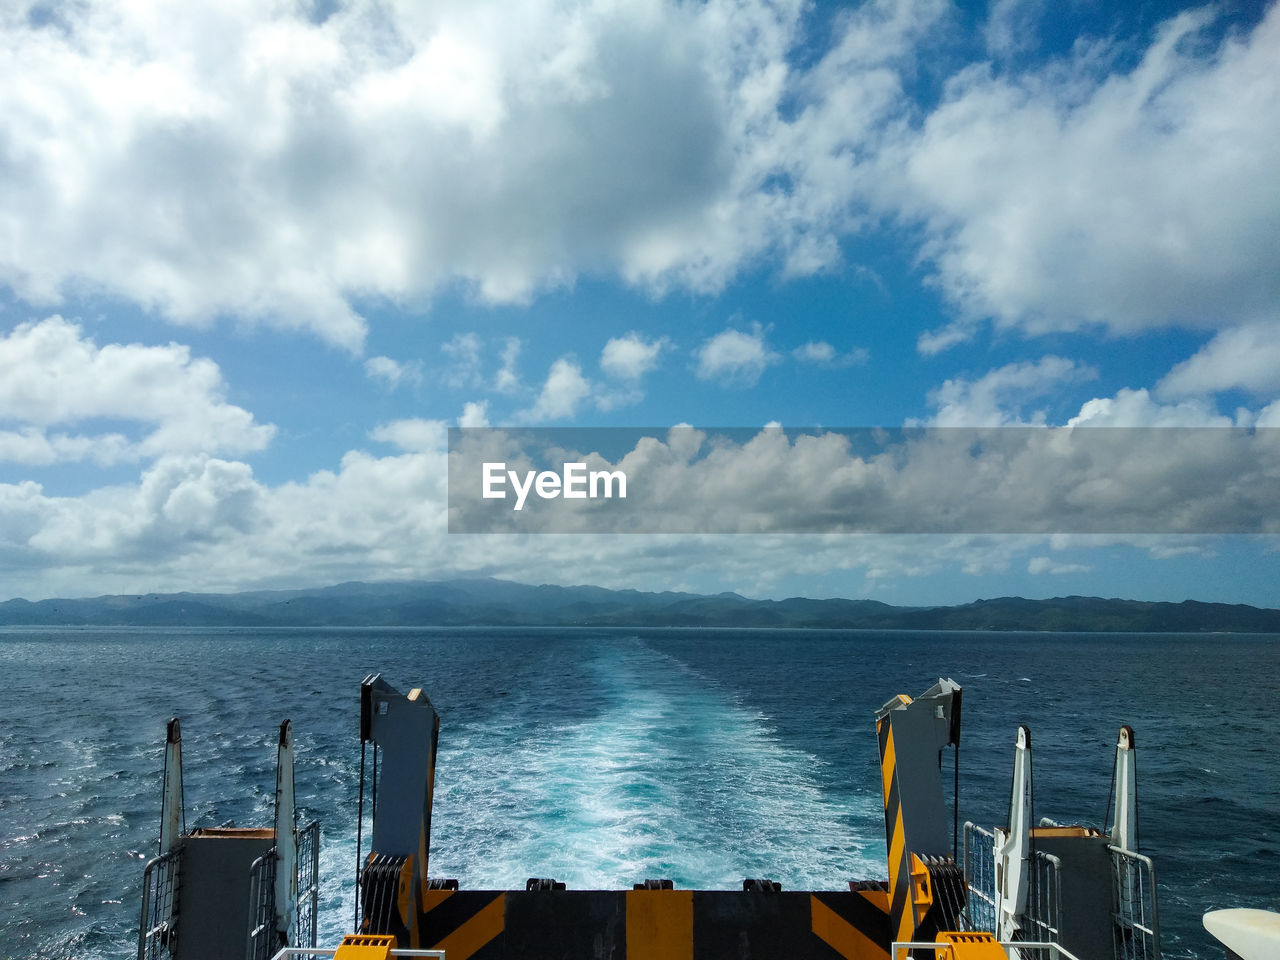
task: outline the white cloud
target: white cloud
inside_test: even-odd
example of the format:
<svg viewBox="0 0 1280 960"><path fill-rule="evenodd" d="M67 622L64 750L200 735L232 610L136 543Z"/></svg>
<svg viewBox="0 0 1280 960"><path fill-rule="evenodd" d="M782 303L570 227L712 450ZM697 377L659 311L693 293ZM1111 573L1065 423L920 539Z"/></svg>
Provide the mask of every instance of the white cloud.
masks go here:
<svg viewBox="0 0 1280 960"><path fill-rule="evenodd" d="M1205 395L1234 388L1242 388L1257 394L1280 392L1280 322L1271 320L1222 330L1203 348L1193 356L1175 367L1156 385L1157 394L1166 398Z"/></svg>
<svg viewBox="0 0 1280 960"><path fill-rule="evenodd" d="M0 135L12 160L0 187L0 280L30 304L88 292L123 297L180 323L208 323L221 316L309 331L358 352L367 323L351 304L359 298L416 304L453 285L485 302L518 303L587 274L619 277L646 290L716 292L745 270L775 265L784 276L810 275L841 264L840 238L869 227L868 209L925 226L925 257L964 314L1032 332L1100 324L1121 333L1172 323L1206 327L1256 319L1280 294L1275 248L1280 200L1271 188L1280 106L1272 54L1280 40L1280 15L1274 6L1251 35L1230 35L1215 52L1198 49L1196 32L1211 13L1184 14L1162 30L1136 70L1117 74L1104 47L1083 45L1070 58L1024 74L971 69L953 79L942 105L917 126L903 83L920 69L915 57L950 23L944 0L868 3L833 18L829 45L814 47L802 0L715 0L702 4L510 4L492 0L424 7L355 0L318 22L299 6L166 0L146 6L99 0L61 7L55 25L13 15L0 23ZM987 23L993 51L1017 44L1008 28L1039 5L999 0Z"/></svg>
<svg viewBox="0 0 1280 960"><path fill-rule="evenodd" d="M800 0L666 4L510 4L497 1L421 6L355 0L318 22L296 5L188 1L144 5L100 0L61 8L55 25L13 15L0 24L0 132L12 159L0 196L7 253L0 257L0 279L32 303L85 289L126 297L181 323L208 323L221 314L312 332L359 351L367 324L350 303L369 294L403 302L459 281L484 302L522 302L583 272L612 272L650 288L717 289L744 266L773 254L793 273L824 268L839 256L834 234L844 228L839 179L846 142L898 97L896 85L875 73L889 48L908 53L900 39L921 26L923 4L857 13L842 25L856 47L825 67L828 76L790 80L789 59L802 39ZM782 118L798 98L823 107L796 130ZM764 188L775 171L791 178L787 193ZM838 103L825 103L830 83L842 84Z"/></svg>
<svg viewBox="0 0 1280 960"><path fill-rule="evenodd" d="M502 365L495 379L494 388L497 392L505 394L513 394L523 390L523 385L516 366L522 349L522 343L518 338L510 337L505 340L501 355Z"/></svg>
<svg viewBox="0 0 1280 960"><path fill-rule="evenodd" d="M1078 414L1067 421L1067 426L1112 427L1227 427L1235 425L1231 419L1221 415L1207 402L1199 399L1184 401L1174 404L1161 404L1152 399L1147 390L1123 388L1113 397L1092 399L1083 404Z"/></svg>
<svg viewBox="0 0 1280 960"><path fill-rule="evenodd" d="M422 380L422 365L420 361L412 361L408 363L400 363L386 356L376 356L367 359L364 364L365 373L372 379L393 390L403 384L416 384Z"/></svg>
<svg viewBox="0 0 1280 960"><path fill-rule="evenodd" d="M864 364L869 358L869 351L865 348L855 348L844 354L839 353L831 344L825 341L809 341L792 351L793 357L800 362L835 368Z"/></svg>
<svg viewBox="0 0 1280 960"><path fill-rule="evenodd" d="M458 421L458 426L464 428L483 428L489 426L487 415L487 402L467 402Z"/></svg>
<svg viewBox="0 0 1280 960"><path fill-rule="evenodd" d="M574 415L580 403L592 394L592 385L582 374L580 366L573 360L567 357L561 357L552 364L545 382L533 406L521 414L521 418L533 422L568 419Z"/></svg>
<svg viewBox="0 0 1280 960"><path fill-rule="evenodd" d="M1080 382L1098 376L1094 369L1062 357L1047 356L1036 362L1012 363L991 371L974 381L959 377L948 380L929 393L929 403L937 409L928 424L940 427L979 427L1021 424L1040 424L1046 421L1045 411L1037 410L1024 417L1024 409L1030 402L1051 394L1061 385Z"/></svg>
<svg viewBox="0 0 1280 960"><path fill-rule="evenodd" d="M369 437L378 442L389 443L407 452L437 452L444 447L447 434L447 425L443 421L414 418L399 420L380 425L370 432Z"/></svg>
<svg viewBox="0 0 1280 960"><path fill-rule="evenodd" d="M79 498L46 496L38 484L0 485L0 542L6 554L17 552L17 564L31 563L38 567L101 563L115 569L143 570L152 565L164 566L176 557L216 544L223 547L267 523L269 515L263 510L262 491L246 464L198 456L165 456L144 470L137 486L101 488Z"/></svg>
<svg viewBox="0 0 1280 960"><path fill-rule="evenodd" d="M983 318L1030 334L1100 327L1121 335L1172 325L1209 329L1272 317L1280 290L1280 191L1274 189L1276 158L1280 153L1280 72L1274 66L1280 43L1280 5L1273 4L1251 35L1229 33L1218 49L1205 52L1199 32L1215 17L1212 7L1181 14L1161 27L1138 65L1127 73L1113 70L1114 51L1100 44L1079 44L1069 58L1020 74L972 66L951 79L942 105L883 152L874 204L925 227L924 257L933 264L943 292L962 312L962 322L920 341L923 352L934 352L963 337Z"/></svg>
<svg viewBox="0 0 1280 960"><path fill-rule="evenodd" d="M254 479L247 465L197 459L173 459L149 467L135 484L101 489L80 497L53 497L35 483L0 484L0 575L6 594L33 598L181 589L224 590L339 582L354 579L402 579L465 575L498 576L529 581L531 569L550 582L662 589L693 579L715 584L751 581L763 585L784 571L813 575L866 568L880 578L918 575L953 566L956 552L1008 551L972 538L922 537L738 537L730 555L719 537L453 537L445 532L447 472L443 450L378 457L352 450L335 470L321 470L304 480L270 487Z"/></svg>
<svg viewBox="0 0 1280 960"><path fill-rule="evenodd" d="M71 460L88 460L104 463L158 457L170 453L247 453L265 448L275 434L275 426L256 423L251 413L226 401L226 388L218 366L208 359L192 357L187 347L172 343L166 346L110 344L100 347L75 324L55 315L42 321L22 323L0 339L0 421L17 422L19 429L0 431L0 458L35 465ZM151 430L133 440L118 432L92 433L92 423L101 419L125 421ZM82 433L49 432L54 426L81 426Z"/></svg>
<svg viewBox="0 0 1280 960"><path fill-rule="evenodd" d="M936 330L923 331L917 338L917 347L920 353L926 356L933 356L970 339L975 331L977 325L970 320L956 320Z"/></svg>
<svg viewBox="0 0 1280 960"><path fill-rule="evenodd" d="M766 343L764 330L757 324L750 333L730 328L706 340L695 352L698 363L696 374L701 379L718 381L727 385L753 386L767 367L777 362L779 357L769 349Z"/></svg>
<svg viewBox="0 0 1280 960"><path fill-rule="evenodd" d="M1280 532L1276 511L1280 474L1280 435L1235 430L994 428L943 429L790 435L778 428L668 440L637 436L630 451L607 462L590 450L506 453L508 462L520 456L526 469L562 460L584 460L590 469L620 469L629 479L626 499L579 504L564 500L540 502L534 510L516 514L496 500L480 498L479 485L455 491L456 528L470 532L810 533L1149 533ZM479 477L499 438L489 435L452 452L454 475Z"/></svg>
<svg viewBox="0 0 1280 960"><path fill-rule="evenodd" d="M51 434L45 429L28 425L18 430L0 430L0 462L18 463L30 466L45 466L61 462L89 461L102 466L109 466L118 462L138 459L140 454L136 446L121 434L69 435L62 433Z"/></svg>
<svg viewBox="0 0 1280 960"><path fill-rule="evenodd" d="M476 333L458 333L441 346L441 351L450 360L450 366L444 371L444 380L448 386L458 389L482 386L481 363L482 341Z"/></svg>
<svg viewBox="0 0 1280 960"><path fill-rule="evenodd" d="M788 577L826 581L835 571L851 596L864 584L882 594L896 588L901 602L919 602L917 579L941 573L1001 571L1053 551L1071 548L1075 560L1086 549L1130 544L1157 557L1213 548L1208 538L1139 535L1067 536L764 534L734 536L731 552L720 535L460 537L446 533L448 471L441 425L426 420L387 424L378 435L406 451L389 457L351 450L334 470L321 470L303 480L271 486L255 478L247 464L199 456L167 457L145 468L135 483L97 489L79 497L54 496L32 481L0 485L0 578L7 595L47 596L191 589L225 590L369 580L472 575L541 580L660 590L679 583L711 592L745 582L764 592ZM663 442L632 451L628 466L647 466L650 490L658 480L673 482L686 511L757 517L793 523L808 508L819 525L830 520L828 507L848 510L851 494L880 485L884 500L859 500L873 510L884 504L907 520L929 511L954 478L925 457L910 469L879 461L854 474L848 451L828 439L785 454L780 431L764 430L748 448L710 454L714 443L700 431L674 428ZM1127 502L1136 509L1161 512L1207 503L1238 468L1240 448L1207 449L1202 445L1170 451L1159 441L1137 455L1134 467L1155 461L1150 478L1185 476L1167 493L1168 503L1144 504L1130 491ZM981 510L1026 511L1086 479L1034 458L1028 462L995 464ZM836 466L831 488L807 505L786 490ZM1126 477L1111 492L1123 517ZM1045 438L1046 430L1013 432Z"/></svg>
<svg viewBox="0 0 1280 960"><path fill-rule="evenodd" d="M633 331L621 337L611 338L606 344L602 351L600 362L601 369L612 377L627 381L637 381L656 367L659 354L668 343L664 338L649 340Z"/></svg>
<svg viewBox="0 0 1280 960"><path fill-rule="evenodd" d="M1088 565L1082 564L1057 562L1046 556L1035 556L1028 561L1027 570L1032 575L1048 574L1057 575L1088 572L1093 569Z"/></svg>
<svg viewBox="0 0 1280 960"><path fill-rule="evenodd" d="M1007 58L1026 52L1037 44L1036 29L1044 10L1044 0L994 0L990 3L987 23L984 31L988 52L996 58Z"/></svg>

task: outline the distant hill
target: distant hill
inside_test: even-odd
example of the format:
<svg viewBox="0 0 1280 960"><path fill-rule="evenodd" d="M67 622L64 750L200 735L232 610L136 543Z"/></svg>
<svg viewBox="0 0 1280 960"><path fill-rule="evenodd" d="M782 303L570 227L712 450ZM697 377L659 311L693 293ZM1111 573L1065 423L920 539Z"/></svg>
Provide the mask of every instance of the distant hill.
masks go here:
<svg viewBox="0 0 1280 960"><path fill-rule="evenodd" d="M530 585L494 579L369 583L353 582L315 589L214 594L185 593L105 596L85 599L15 600L0 603L0 625L264 626L636 626L824 628L1157 632L1235 632L1280 633L1280 610L1186 600L1180 603L1073 597L1039 600L999 598L946 607L900 607L870 600L792 598L780 601L752 600L730 592L712 596L674 592L655 593L584 586Z"/></svg>

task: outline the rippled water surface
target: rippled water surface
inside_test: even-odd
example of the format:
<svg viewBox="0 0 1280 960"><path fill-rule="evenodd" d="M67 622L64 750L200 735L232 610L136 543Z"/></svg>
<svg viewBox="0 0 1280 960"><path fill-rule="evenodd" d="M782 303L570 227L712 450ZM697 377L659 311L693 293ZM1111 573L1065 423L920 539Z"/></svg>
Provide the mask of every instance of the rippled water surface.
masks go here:
<svg viewBox="0 0 1280 960"><path fill-rule="evenodd" d="M443 717L430 871L473 887L521 886L529 876L552 876L575 888L622 887L647 877L672 877L680 887L729 888L748 876L770 876L789 888L842 888L848 880L886 875L873 711L895 693L921 694L938 676L952 676L965 687L960 816L991 826L1006 817L1014 730L1025 722L1035 733L1035 816L1096 824L1105 817L1114 738L1121 722L1134 725L1138 737L1141 844L1157 860L1166 957L1221 957L1199 925L1204 910L1226 906L1280 907L1280 776L1276 708L1280 703L1280 637L1261 637L698 630L68 630L0 629L0 669L8 682L7 717L0 727L0 957L129 957L135 948L142 865L156 852L164 723L171 715L183 718L186 826L270 825L279 720L292 718L298 747L297 789L304 816L322 819L321 942L336 942L352 917L359 767L358 686L365 674L378 671L401 690L422 685Z"/></svg>

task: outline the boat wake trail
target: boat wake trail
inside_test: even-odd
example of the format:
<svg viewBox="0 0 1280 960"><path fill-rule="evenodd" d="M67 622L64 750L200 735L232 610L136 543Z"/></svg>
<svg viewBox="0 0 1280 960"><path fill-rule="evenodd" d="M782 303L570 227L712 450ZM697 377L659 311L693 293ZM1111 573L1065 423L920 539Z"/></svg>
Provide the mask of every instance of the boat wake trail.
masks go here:
<svg viewBox="0 0 1280 960"><path fill-rule="evenodd" d="M509 718L484 721L441 735L431 869L435 876L456 876L469 887L522 887L527 877L553 877L576 889L617 888L651 877L665 877L686 888L732 888L747 876L767 876L789 887L841 888L849 878L881 874L882 840L857 835L853 827L855 807L865 823L867 796L832 796L815 777L824 761L780 742L768 720L674 658L632 639L600 642L583 668L593 681L591 715L570 723L556 723L556 705L547 704L544 724L526 717L516 729Z"/></svg>

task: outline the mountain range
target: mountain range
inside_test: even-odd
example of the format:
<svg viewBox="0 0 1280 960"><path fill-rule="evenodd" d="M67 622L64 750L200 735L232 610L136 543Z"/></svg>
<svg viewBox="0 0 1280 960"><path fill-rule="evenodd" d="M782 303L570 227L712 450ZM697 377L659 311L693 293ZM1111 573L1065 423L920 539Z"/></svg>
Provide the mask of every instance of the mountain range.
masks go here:
<svg viewBox="0 0 1280 960"><path fill-rule="evenodd" d="M713 595L609 589L593 586L531 585L495 579L464 579L443 581L353 582L313 589L212 593L130 594L77 599L11 600L0 603L0 625L275 626L560 626L839 628L873 629L1280 633L1280 609L1187 600L1179 603L1076 597L1035 600L1012 597L984 599L960 605L923 607L896 606L872 600L790 598L778 601L749 599L733 592Z"/></svg>

